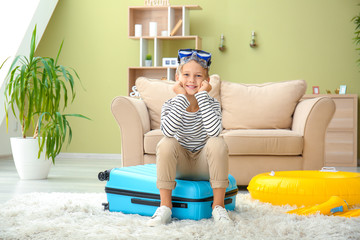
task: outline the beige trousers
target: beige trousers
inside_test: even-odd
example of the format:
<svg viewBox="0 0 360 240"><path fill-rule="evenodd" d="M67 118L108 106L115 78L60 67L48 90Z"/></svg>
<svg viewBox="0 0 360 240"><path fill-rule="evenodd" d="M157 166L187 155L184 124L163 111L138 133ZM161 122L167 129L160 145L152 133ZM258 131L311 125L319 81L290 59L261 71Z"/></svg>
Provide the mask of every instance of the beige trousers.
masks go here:
<svg viewBox="0 0 360 240"><path fill-rule="evenodd" d="M157 175L157 188L162 189L174 189L176 185L175 178L190 180L210 180L211 188L226 188L228 185L228 170L229 166L228 161L228 149L227 145L222 137L210 137L207 142L204 148L194 153L182 147L175 138L164 137L157 145L156 153Z"/></svg>

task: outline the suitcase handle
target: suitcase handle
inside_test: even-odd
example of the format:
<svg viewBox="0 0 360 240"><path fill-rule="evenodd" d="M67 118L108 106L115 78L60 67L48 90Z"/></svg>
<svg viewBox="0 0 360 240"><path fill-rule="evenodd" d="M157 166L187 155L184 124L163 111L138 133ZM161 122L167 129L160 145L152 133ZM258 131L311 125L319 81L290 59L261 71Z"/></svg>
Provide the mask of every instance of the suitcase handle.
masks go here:
<svg viewBox="0 0 360 240"><path fill-rule="evenodd" d="M160 207L160 201L156 201L146 200L135 198L131 198L131 203L136 204L144 205L149 206L153 206ZM172 202L173 207L178 208L188 208L188 204L186 203L176 202Z"/></svg>
<svg viewBox="0 0 360 240"><path fill-rule="evenodd" d="M230 204L234 201L233 200L232 198L227 198L229 199L225 199L224 202L225 205Z"/></svg>

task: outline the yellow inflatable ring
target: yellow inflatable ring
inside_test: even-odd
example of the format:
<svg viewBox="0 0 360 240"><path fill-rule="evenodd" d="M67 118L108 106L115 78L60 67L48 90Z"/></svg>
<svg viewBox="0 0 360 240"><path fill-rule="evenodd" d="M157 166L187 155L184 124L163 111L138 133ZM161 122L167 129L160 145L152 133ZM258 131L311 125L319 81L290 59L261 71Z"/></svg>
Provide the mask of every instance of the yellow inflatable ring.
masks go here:
<svg viewBox="0 0 360 240"><path fill-rule="evenodd" d="M335 172L311 171L277 171L279 172L263 173L255 176L251 180L248 186L249 193L253 199L258 199L259 201L271 203L275 205L286 205L309 206L325 202L332 196L338 196L346 201L350 205L356 205L360 204L360 173L350 172L343 172L339 171Z"/></svg>

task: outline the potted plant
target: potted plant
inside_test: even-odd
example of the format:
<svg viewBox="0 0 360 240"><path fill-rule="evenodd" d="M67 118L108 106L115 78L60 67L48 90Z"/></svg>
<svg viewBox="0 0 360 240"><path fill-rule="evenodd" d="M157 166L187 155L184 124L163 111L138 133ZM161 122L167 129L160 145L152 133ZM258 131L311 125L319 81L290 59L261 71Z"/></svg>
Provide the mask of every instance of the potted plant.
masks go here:
<svg viewBox="0 0 360 240"><path fill-rule="evenodd" d="M145 62L145 66L149 67L152 66L152 55L151 54L147 54L146 57Z"/></svg>
<svg viewBox="0 0 360 240"><path fill-rule="evenodd" d="M72 131L67 117L75 117L88 118L79 114L64 114L63 112L68 105L69 98L73 101L75 97L75 79L80 80L77 72L73 69L58 64L58 60L62 49L63 41L61 44L56 59L48 57L39 57L35 56L36 25L32 34L29 57L23 56L17 56L13 61L6 79L5 94L5 101L6 123L8 127L8 113L10 109L21 126L22 138L11 138L11 145L14 161L19 175L21 179L40 179L47 178L52 163L55 163L55 158L59 154L67 138L68 145L71 141ZM26 137L29 133L33 137Z"/></svg>
<svg viewBox="0 0 360 240"><path fill-rule="evenodd" d="M3 66L8 59L9 58L5 59L5 61L0 65L0 69L2 69Z"/></svg>

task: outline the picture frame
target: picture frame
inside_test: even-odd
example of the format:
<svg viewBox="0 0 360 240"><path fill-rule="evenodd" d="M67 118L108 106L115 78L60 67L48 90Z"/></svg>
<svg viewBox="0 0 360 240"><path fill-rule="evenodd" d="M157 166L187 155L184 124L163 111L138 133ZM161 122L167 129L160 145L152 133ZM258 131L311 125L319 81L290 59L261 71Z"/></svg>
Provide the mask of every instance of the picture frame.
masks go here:
<svg viewBox="0 0 360 240"><path fill-rule="evenodd" d="M347 86L345 85L340 85L339 95L340 94L346 94L346 90Z"/></svg>
<svg viewBox="0 0 360 240"><path fill-rule="evenodd" d="M162 66L167 67L177 67L178 65L177 58L163 58L162 61Z"/></svg>
<svg viewBox="0 0 360 240"><path fill-rule="evenodd" d="M311 87L313 88L313 94L320 94L320 91L319 86L315 86Z"/></svg>

